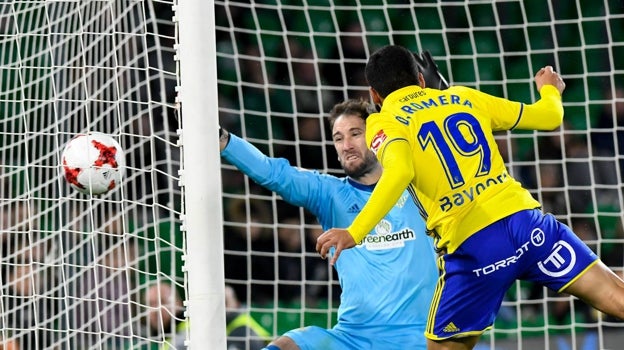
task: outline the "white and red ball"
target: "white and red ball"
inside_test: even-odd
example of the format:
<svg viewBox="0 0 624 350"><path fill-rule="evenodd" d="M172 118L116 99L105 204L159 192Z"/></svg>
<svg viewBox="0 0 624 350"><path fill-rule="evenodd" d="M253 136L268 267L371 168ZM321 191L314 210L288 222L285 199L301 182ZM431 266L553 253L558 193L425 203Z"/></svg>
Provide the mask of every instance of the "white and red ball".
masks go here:
<svg viewBox="0 0 624 350"><path fill-rule="evenodd" d="M125 167L125 155L119 143L112 137L106 134L100 133L79 134L68 142L63 151L61 160L62 170L65 179L70 185L74 189L84 194L101 195L117 188L121 185L121 181Z"/></svg>

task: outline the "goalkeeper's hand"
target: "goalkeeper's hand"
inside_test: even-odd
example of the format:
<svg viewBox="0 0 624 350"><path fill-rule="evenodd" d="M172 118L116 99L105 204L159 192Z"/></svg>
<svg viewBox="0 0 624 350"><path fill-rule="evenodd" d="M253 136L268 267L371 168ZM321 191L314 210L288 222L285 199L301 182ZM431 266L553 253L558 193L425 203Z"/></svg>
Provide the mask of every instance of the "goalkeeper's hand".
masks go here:
<svg viewBox="0 0 624 350"><path fill-rule="evenodd" d="M415 59L423 75L425 82L426 87L442 90L446 89L450 86L442 74L441 74L437 65L434 61L429 51L424 50L421 54L413 53Z"/></svg>
<svg viewBox="0 0 624 350"><path fill-rule="evenodd" d="M223 151L229 142L230 138L230 135L228 131L220 126L219 127L219 135L220 151Z"/></svg>

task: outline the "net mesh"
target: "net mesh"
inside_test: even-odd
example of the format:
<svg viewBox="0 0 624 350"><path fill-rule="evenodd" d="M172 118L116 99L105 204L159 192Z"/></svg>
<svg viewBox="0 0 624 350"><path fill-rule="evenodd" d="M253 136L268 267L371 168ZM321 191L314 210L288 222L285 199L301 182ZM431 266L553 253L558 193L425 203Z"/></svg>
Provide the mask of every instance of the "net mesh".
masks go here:
<svg viewBox="0 0 624 350"><path fill-rule="evenodd" d="M154 290L162 297L166 291L164 285L171 285L183 300L184 284L179 260L182 250L179 222L181 194L176 177L179 161L176 130L178 126L174 101L177 72L173 63L175 32L172 21L172 2L117 1L29 1L0 2L0 190L2 213L0 284L0 341L5 348L28 349L121 349L157 346L164 343L176 325L151 312L164 307L172 318L181 318L181 306L167 298L150 298ZM119 141L125 153L127 166L120 188L100 196L84 195L71 189L62 177L60 156L64 146L75 135L89 132L104 132Z"/></svg>
<svg viewBox="0 0 624 350"><path fill-rule="evenodd" d="M250 141L269 156L287 158L292 165L342 175L324 118L334 104L348 98L369 97L363 71L368 55L385 44L400 44L414 51L429 50L451 84L470 86L491 94L525 102L535 101L538 96L532 78L542 66L551 65L562 74L567 85L563 98L566 116L564 126L552 132L506 132L496 136L510 171L544 204L544 208L569 225L621 276L624 268L624 240L622 221L623 128L624 104L624 9L620 1L558 1L520 0L498 1L420 1L320 0L248 1L216 0L216 23L220 125ZM302 209L295 208L243 176L226 163L222 167L225 226L225 276L249 309L274 336L304 325L333 326L340 290L334 273L314 252L314 239L320 230L314 218ZM623 324L598 314L575 300L520 281L509 290L494 328L483 337L480 346L494 348L578 348L585 342L594 348L618 348Z"/></svg>

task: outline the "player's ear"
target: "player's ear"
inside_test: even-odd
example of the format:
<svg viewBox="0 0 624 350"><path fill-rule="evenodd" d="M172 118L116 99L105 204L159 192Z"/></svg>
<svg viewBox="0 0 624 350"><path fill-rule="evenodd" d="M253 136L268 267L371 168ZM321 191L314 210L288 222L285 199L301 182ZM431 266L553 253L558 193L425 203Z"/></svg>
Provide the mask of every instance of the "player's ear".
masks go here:
<svg viewBox="0 0 624 350"><path fill-rule="evenodd" d="M383 100L373 87L369 87L369 93L373 103L376 105L381 105L383 101Z"/></svg>
<svg viewBox="0 0 624 350"><path fill-rule="evenodd" d="M419 72L418 75L419 85L421 88L425 88L426 86L426 82L424 78L424 76L422 72Z"/></svg>

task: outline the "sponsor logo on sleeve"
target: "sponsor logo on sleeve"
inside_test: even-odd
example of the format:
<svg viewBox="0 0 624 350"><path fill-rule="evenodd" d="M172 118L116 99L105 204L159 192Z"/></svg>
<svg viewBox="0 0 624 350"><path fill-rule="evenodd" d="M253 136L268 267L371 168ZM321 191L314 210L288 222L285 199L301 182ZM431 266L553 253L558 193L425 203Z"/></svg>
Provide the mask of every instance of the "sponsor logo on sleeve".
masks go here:
<svg viewBox="0 0 624 350"><path fill-rule="evenodd" d="M387 136L382 129L374 136L371 142L370 148L373 153L377 154L378 151L383 143L387 138Z"/></svg>

